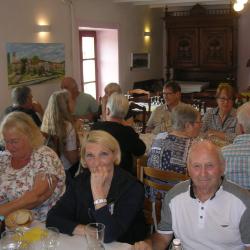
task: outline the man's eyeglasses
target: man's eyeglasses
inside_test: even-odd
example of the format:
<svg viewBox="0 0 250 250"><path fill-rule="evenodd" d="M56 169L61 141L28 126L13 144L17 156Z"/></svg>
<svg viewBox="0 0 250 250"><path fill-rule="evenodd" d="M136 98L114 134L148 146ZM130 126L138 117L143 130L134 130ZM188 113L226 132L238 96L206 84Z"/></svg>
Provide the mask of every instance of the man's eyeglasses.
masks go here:
<svg viewBox="0 0 250 250"><path fill-rule="evenodd" d="M228 102L234 100L231 98L217 97L217 99L223 102Z"/></svg>
<svg viewBox="0 0 250 250"><path fill-rule="evenodd" d="M169 96L176 93L172 92L163 92L164 97L165 96Z"/></svg>

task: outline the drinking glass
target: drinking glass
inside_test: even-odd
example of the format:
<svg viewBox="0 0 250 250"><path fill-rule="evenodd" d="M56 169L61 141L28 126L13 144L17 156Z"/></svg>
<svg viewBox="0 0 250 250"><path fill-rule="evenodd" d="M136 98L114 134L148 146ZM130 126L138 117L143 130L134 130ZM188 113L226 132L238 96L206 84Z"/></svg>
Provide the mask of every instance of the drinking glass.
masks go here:
<svg viewBox="0 0 250 250"><path fill-rule="evenodd" d="M56 250L59 244L59 240L60 234L58 229L54 227L47 227L44 234L42 238L42 249L45 250Z"/></svg>
<svg viewBox="0 0 250 250"><path fill-rule="evenodd" d="M20 249L22 243L21 236L22 238L22 234L14 230L6 230L8 231L4 231L1 235L1 246L2 250L15 250Z"/></svg>
<svg viewBox="0 0 250 250"><path fill-rule="evenodd" d="M134 127L135 132L139 134L142 132L143 128L143 123L141 122L135 122L133 127Z"/></svg>
<svg viewBox="0 0 250 250"><path fill-rule="evenodd" d="M101 223L90 223L86 225L86 236L88 248L88 250L101 250L105 249L103 245L105 228L105 225Z"/></svg>

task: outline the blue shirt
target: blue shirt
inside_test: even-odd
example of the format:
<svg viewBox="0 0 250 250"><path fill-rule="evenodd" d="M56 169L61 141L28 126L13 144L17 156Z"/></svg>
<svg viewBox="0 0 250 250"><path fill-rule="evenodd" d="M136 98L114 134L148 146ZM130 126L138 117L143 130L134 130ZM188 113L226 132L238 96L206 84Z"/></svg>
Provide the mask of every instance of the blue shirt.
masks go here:
<svg viewBox="0 0 250 250"><path fill-rule="evenodd" d="M232 181L236 183L242 187L248 189L250 189L250 134L242 134L244 135L239 135L234 139L233 143L229 145L222 148L222 152L226 162L226 173L227 179Z"/></svg>

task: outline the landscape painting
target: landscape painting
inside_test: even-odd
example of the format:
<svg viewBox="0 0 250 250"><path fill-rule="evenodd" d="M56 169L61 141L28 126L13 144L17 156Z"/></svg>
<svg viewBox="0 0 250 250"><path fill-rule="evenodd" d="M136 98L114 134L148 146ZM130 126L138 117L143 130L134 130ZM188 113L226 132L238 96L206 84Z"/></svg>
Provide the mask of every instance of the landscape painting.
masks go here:
<svg viewBox="0 0 250 250"><path fill-rule="evenodd" d="M8 77L8 85L13 86L37 84L45 81L61 77L65 75L65 61L64 44L60 43L7 43L6 47L7 51Z"/></svg>

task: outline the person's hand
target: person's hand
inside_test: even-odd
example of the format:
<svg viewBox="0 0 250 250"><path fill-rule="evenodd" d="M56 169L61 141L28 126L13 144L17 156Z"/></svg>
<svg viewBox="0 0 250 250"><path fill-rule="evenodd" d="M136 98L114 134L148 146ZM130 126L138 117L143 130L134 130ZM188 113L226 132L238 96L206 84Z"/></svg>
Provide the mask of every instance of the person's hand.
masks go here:
<svg viewBox="0 0 250 250"><path fill-rule="evenodd" d="M73 235L78 235L82 236L85 235L85 225L80 224L76 226L73 232Z"/></svg>
<svg viewBox="0 0 250 250"><path fill-rule="evenodd" d="M221 131L211 130L207 131L208 140L209 139L213 139L215 137L219 138L223 140L225 140L225 133Z"/></svg>
<svg viewBox="0 0 250 250"><path fill-rule="evenodd" d="M152 246L149 242L143 241L139 241L141 242L137 242L134 244L134 248L131 249L135 250L152 250Z"/></svg>
<svg viewBox="0 0 250 250"><path fill-rule="evenodd" d="M39 102L35 101L33 101L32 104L32 109L36 112L41 115L41 118L43 116L44 112L44 111L41 104Z"/></svg>
<svg viewBox="0 0 250 250"><path fill-rule="evenodd" d="M91 176L90 180L92 193L94 201L96 199L106 199L107 196L110 188L113 175L113 173L104 166L98 166L90 170L91 172Z"/></svg>

